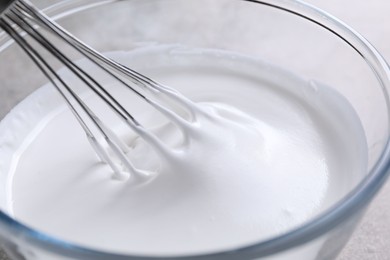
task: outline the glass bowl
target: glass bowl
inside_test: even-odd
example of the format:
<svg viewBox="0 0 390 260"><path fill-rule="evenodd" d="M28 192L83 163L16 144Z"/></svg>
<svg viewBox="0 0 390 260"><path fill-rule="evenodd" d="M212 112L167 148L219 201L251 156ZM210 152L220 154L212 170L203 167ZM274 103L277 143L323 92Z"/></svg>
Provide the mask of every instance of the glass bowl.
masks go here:
<svg viewBox="0 0 390 260"><path fill-rule="evenodd" d="M345 24L328 14L312 6L296 0L239 1L235 0L129 0L125 1L105 0L81 0L55 1L35 0L34 3L75 35L99 51L131 50L152 44L180 44L204 48L228 50L263 59L303 77L314 84L320 82L334 88L346 98L357 112L363 126L368 146L368 171L343 198L324 212L300 226L279 236L242 247L203 255L187 255L171 257L160 257L125 255L82 247L50 236L12 219L5 211L5 199L0 195L0 244L13 259L192 259L252 259L256 258L279 259L307 259L331 259L336 257L352 233L370 201L386 180L389 170L389 100L390 74L389 67L379 53L361 36ZM16 104L33 91L47 81L35 66L9 38L0 30L0 120L4 117ZM4 190L7 183L7 174L0 171L0 190Z"/></svg>

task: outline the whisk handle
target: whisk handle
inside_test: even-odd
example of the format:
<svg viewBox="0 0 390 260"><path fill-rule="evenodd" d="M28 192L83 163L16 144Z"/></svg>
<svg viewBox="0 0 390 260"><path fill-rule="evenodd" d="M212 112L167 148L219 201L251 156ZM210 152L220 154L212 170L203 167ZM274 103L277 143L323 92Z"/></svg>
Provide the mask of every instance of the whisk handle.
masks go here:
<svg viewBox="0 0 390 260"><path fill-rule="evenodd" d="M16 0L0 0L0 16L2 15L3 11L4 11Z"/></svg>

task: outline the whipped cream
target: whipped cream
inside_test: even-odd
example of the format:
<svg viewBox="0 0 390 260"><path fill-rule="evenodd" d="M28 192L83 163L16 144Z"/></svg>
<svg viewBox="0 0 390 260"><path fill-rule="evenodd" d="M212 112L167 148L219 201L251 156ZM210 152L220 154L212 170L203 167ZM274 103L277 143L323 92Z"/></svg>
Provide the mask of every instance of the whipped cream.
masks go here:
<svg viewBox="0 0 390 260"><path fill-rule="evenodd" d="M262 61L228 52L188 48L181 46L144 47L131 52L110 53L113 58L177 90L194 102L194 117L173 108L189 125L180 129L134 95L120 88L108 78L99 79L126 103L130 112L169 148L164 152L157 152L138 135L118 124L93 96L83 92L83 98L88 101L130 147L128 156L137 168L146 172L148 176L140 181L132 174L126 182L113 178L112 170L97 159L78 123L51 85L44 86L20 103L0 124L0 174L8 177L8 184L1 207L18 220L50 235L88 247L113 252L156 256L206 253L236 248L256 243L284 233L303 224L328 208L349 191L367 170L367 151L364 133L357 116L347 101L332 89L315 82L305 80ZM68 79L67 73L63 70L62 75ZM78 82L72 82L76 88Z"/></svg>

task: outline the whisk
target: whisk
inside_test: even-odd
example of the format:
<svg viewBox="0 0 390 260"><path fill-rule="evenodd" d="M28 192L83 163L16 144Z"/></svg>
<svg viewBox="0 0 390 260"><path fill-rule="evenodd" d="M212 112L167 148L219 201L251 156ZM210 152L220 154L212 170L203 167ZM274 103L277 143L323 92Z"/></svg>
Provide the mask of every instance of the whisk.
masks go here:
<svg viewBox="0 0 390 260"><path fill-rule="evenodd" d="M192 127L191 121L195 116L197 108L194 103L178 92L104 56L82 42L62 28L27 0L0 0L0 27L11 36L14 40L34 62L59 92L80 124L97 155L112 168L115 177L122 179L132 176L146 176L147 172L141 169L137 169L126 154L129 150L128 145L104 122L96 114L53 68L42 54L42 50L46 50L72 72L76 76L95 94L131 129L156 151L160 157L169 157L174 152L155 135L139 123L105 87L67 56L41 32L42 28L46 33L54 36L79 52L111 77L125 86L134 94L141 98L164 115L182 131L184 138L186 132L191 131ZM160 104L161 98L167 98L175 102L188 112L188 118L180 117L174 110ZM39 44L43 49L38 50L33 44ZM100 140L105 140L106 144L102 144ZM147 98L144 92L149 93Z"/></svg>

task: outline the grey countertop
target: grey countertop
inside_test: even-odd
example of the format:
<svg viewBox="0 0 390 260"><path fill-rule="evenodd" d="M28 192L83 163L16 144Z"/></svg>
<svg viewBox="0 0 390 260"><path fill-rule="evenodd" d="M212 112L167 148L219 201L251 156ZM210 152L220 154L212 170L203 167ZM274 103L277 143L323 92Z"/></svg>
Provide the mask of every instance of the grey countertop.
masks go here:
<svg viewBox="0 0 390 260"><path fill-rule="evenodd" d="M386 0L373 0L369 1L363 0L308 0L306 1L325 10L344 21L368 39L383 55L390 62L390 1ZM349 242L342 252L338 259L343 260L358 259L356 260L367 259L385 260L390 259L390 182L388 182L374 200L371 204L365 216ZM0 260L7 260L7 258L0 250Z"/></svg>

